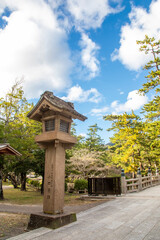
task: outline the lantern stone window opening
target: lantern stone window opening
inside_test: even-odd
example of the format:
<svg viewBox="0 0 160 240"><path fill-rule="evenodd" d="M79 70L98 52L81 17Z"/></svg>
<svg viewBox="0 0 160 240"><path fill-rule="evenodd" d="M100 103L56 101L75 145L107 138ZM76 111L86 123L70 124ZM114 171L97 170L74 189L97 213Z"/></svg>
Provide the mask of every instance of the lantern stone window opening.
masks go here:
<svg viewBox="0 0 160 240"><path fill-rule="evenodd" d="M45 148L45 171L44 190L44 194L43 209L44 213L53 214L62 213L64 204L64 190L65 168L65 149L71 148L77 141L75 137L71 136L70 132L71 128L72 119L78 119L82 121L86 120L87 118L75 110L73 103L63 101L63 100L55 96L54 96L52 92L47 91L42 94L40 99L38 102L28 115L29 118L38 121L42 122L42 133L36 136L35 140L41 147Z"/></svg>
<svg viewBox="0 0 160 240"><path fill-rule="evenodd" d="M64 132L66 133L70 133L71 125L72 120L71 122L71 120L63 117L64 116L58 115L57 116L50 118L51 117L42 119L43 127L43 132L56 131Z"/></svg>
<svg viewBox="0 0 160 240"><path fill-rule="evenodd" d="M55 119L48 119L50 120L45 120L44 123L44 131L54 131L55 129Z"/></svg>

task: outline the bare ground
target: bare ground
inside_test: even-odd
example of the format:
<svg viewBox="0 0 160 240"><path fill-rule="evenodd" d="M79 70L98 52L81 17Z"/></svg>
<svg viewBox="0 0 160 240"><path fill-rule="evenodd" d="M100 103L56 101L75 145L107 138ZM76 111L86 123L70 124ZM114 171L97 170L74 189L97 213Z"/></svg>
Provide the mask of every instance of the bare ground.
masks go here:
<svg viewBox="0 0 160 240"><path fill-rule="evenodd" d="M0 238L1 240L8 239L10 237L12 237L18 235L22 233L24 233L25 229L26 229L29 218L29 215L20 214L6 213L0 213Z"/></svg>
<svg viewBox="0 0 160 240"><path fill-rule="evenodd" d="M26 206L20 205L22 206L15 205L9 204L11 205L5 204L0 204L0 240L4 240L9 238L23 233L26 231L29 219L30 214L26 214L26 211L22 211L22 209L25 210ZM65 212L76 212L76 213L87 210L88 209L98 205L104 202L110 200L108 199L104 200L94 201L83 201L85 200L79 201L73 201L71 205L70 204L65 206ZM33 212L35 211L36 212L40 210L41 206L37 209L35 204L35 210L33 205L32 208L33 207L31 211ZM32 207L31 206L27 206L28 210ZM14 212L18 211L17 212L17 213ZM21 214L19 213L22 212Z"/></svg>

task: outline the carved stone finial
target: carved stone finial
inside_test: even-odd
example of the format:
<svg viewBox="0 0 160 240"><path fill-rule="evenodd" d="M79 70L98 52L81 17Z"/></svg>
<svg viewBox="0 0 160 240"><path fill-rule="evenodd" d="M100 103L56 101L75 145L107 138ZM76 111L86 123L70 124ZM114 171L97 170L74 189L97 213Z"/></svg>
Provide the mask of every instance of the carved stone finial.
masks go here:
<svg viewBox="0 0 160 240"><path fill-rule="evenodd" d="M121 169L121 176L124 177L125 176L124 169Z"/></svg>
<svg viewBox="0 0 160 240"><path fill-rule="evenodd" d="M42 96L46 96L49 97L54 96L53 92L49 91L45 91L41 96L42 98Z"/></svg>
<svg viewBox="0 0 160 240"><path fill-rule="evenodd" d="M141 171L139 166L137 173L137 175L141 175Z"/></svg>

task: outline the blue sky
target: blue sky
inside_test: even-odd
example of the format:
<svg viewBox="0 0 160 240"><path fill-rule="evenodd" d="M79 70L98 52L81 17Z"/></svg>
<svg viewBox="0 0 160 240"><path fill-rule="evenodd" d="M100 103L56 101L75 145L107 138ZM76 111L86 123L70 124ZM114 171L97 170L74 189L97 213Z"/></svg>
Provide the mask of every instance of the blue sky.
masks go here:
<svg viewBox="0 0 160 240"><path fill-rule="evenodd" d="M160 0L137 0L133 1L123 0L36 0L0 0L0 78L1 83L0 96L4 96L5 92L11 87L16 80L22 80L24 88L25 96L31 101L36 102L41 94L46 90L53 91L55 95L60 97L67 101L74 102L76 110L89 118L84 122L76 121L77 125L77 133L85 135L89 126L96 123L104 130L101 133L102 138L107 142L112 134L105 131L110 125L101 118L107 114L120 114L124 112L131 112L132 108L138 114L141 108L152 96L151 94L146 96L138 96L137 91L145 80L146 73L142 69L143 65L151 58L139 52L136 40L144 40L145 33L158 39L160 34Z"/></svg>

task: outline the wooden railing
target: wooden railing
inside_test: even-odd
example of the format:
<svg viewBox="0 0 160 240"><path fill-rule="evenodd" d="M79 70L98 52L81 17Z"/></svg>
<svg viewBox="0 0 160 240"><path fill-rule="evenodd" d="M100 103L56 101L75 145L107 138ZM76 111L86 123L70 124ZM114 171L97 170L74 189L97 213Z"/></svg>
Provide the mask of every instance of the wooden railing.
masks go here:
<svg viewBox="0 0 160 240"><path fill-rule="evenodd" d="M140 169L137 174L137 178L127 179L126 180L124 172L122 169L121 180L121 190L122 194L124 194L134 192L138 192L150 187L155 186L160 184L160 176L158 171L157 170L156 175L152 175L150 171L149 170L148 176L146 176L142 177L141 174Z"/></svg>
<svg viewBox="0 0 160 240"><path fill-rule="evenodd" d="M138 191L139 187L139 179L137 178L133 179L129 179L125 180L126 182L126 192L131 192Z"/></svg>

